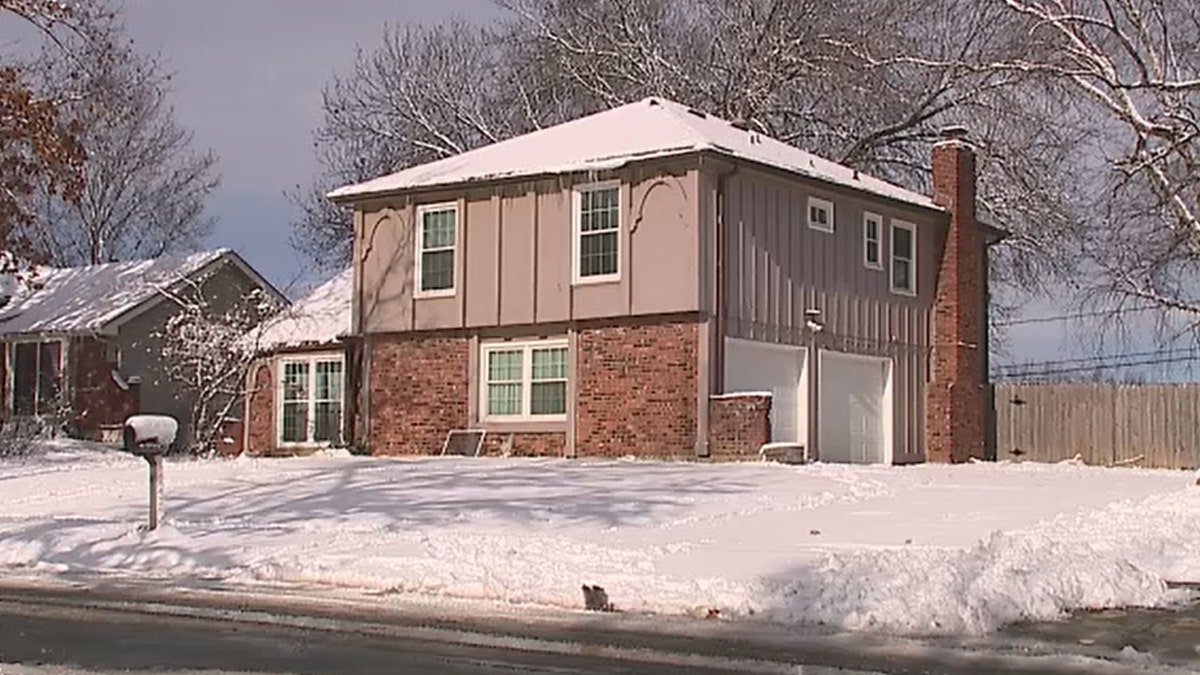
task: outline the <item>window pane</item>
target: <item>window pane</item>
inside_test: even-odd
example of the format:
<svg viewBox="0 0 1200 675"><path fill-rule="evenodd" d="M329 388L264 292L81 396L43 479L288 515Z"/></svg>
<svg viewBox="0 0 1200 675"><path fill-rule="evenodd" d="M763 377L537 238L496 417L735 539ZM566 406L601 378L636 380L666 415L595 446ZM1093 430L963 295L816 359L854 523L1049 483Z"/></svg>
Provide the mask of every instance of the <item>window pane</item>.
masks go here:
<svg viewBox="0 0 1200 675"><path fill-rule="evenodd" d="M580 276L584 277L602 275L617 274L617 255L618 235L615 231L603 233L582 235L580 239Z"/></svg>
<svg viewBox="0 0 1200 675"><path fill-rule="evenodd" d="M38 397L37 414L42 415L49 415L54 414L60 402L59 397L61 390L61 343L56 341L43 343L38 346L39 351L38 370Z"/></svg>
<svg viewBox="0 0 1200 675"><path fill-rule="evenodd" d="M893 228L893 251L895 257L911 261L912 257L912 232L905 228Z"/></svg>
<svg viewBox="0 0 1200 675"><path fill-rule="evenodd" d="M327 442L331 443L340 441L341 431L341 417L342 405L340 401L332 402L319 402L315 406L314 442Z"/></svg>
<svg viewBox="0 0 1200 675"><path fill-rule="evenodd" d="M31 343L15 343L13 386L13 410L16 415L34 415L34 409L38 378L37 371L38 345Z"/></svg>
<svg viewBox="0 0 1200 675"><path fill-rule="evenodd" d="M283 401L307 401L309 397L309 363L284 363L283 389Z"/></svg>
<svg viewBox="0 0 1200 675"><path fill-rule="evenodd" d="M532 352L532 380L560 380L566 378L566 348L552 348L550 349L537 349Z"/></svg>
<svg viewBox="0 0 1200 675"><path fill-rule="evenodd" d="M515 350L511 351L494 351L488 352L488 382L520 382L522 378L523 356L523 351Z"/></svg>
<svg viewBox="0 0 1200 675"><path fill-rule="evenodd" d="M308 406L307 402L284 402L283 407L281 441L287 443L297 443L308 442L307 433L308 421L307 416Z"/></svg>
<svg viewBox="0 0 1200 675"><path fill-rule="evenodd" d="M866 225L866 233L867 239L877 241L879 234L879 223L874 220L867 220Z"/></svg>
<svg viewBox="0 0 1200 675"><path fill-rule="evenodd" d="M453 209L444 211L424 212L422 225L423 229L423 250L455 247L455 219L456 213Z"/></svg>
<svg viewBox="0 0 1200 675"><path fill-rule="evenodd" d="M427 291L453 289L454 285L454 251L450 250L422 253L421 282L421 291Z"/></svg>
<svg viewBox="0 0 1200 675"><path fill-rule="evenodd" d="M487 391L487 415L492 416L507 416L520 415L522 411L521 398L522 387L520 383L512 384L489 384Z"/></svg>
<svg viewBox="0 0 1200 675"><path fill-rule="evenodd" d="M338 361L324 361L316 363L316 389L314 399L326 401L335 400L340 401L342 397L343 380L342 375L342 363Z"/></svg>
<svg viewBox="0 0 1200 675"><path fill-rule="evenodd" d="M880 262L879 251L879 244L877 241L867 240L866 249L867 260L869 263L876 264Z"/></svg>
<svg viewBox="0 0 1200 675"><path fill-rule="evenodd" d="M893 286L898 289L912 291L911 266L910 261L899 259L895 259L892 266L893 274Z"/></svg>
<svg viewBox="0 0 1200 675"><path fill-rule="evenodd" d="M531 384L531 415L560 415L566 413L566 382L535 382Z"/></svg>
<svg viewBox="0 0 1200 675"><path fill-rule="evenodd" d="M599 231L614 230L619 227L618 196L617 188L606 189L581 193L580 208L580 226L583 233Z"/></svg>

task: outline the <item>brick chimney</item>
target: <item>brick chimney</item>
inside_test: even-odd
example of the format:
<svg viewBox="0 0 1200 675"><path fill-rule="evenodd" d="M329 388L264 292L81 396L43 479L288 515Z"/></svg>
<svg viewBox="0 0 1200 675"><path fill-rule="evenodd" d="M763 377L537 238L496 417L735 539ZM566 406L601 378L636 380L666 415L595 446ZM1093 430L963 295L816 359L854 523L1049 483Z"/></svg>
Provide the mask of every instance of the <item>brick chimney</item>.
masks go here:
<svg viewBox="0 0 1200 675"><path fill-rule="evenodd" d="M964 462L971 458L985 458L986 447L987 401L985 387L985 369L987 345L985 295L986 289L984 242L976 216L976 168L974 148L966 141L966 128L950 127L942 130L942 138L932 149L933 202L950 213L949 227L939 266L933 322L931 377L927 392L926 411L926 460L932 462Z"/></svg>

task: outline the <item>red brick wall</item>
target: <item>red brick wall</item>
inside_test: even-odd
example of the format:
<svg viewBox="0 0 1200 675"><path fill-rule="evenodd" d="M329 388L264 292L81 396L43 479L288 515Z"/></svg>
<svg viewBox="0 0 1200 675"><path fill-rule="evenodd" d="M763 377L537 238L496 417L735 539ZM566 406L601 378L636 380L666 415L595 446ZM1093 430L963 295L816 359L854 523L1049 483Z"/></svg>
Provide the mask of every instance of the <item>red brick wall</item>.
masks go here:
<svg viewBox="0 0 1200 675"><path fill-rule="evenodd" d="M77 433L86 438L98 439L101 426L122 424L126 418L139 412L139 392L135 384L123 390L111 376L117 365L106 358L105 344L99 340L87 338L77 338L69 341L69 364L71 380L72 412Z"/></svg>
<svg viewBox="0 0 1200 675"><path fill-rule="evenodd" d="M461 336L444 337L420 336L377 336L370 339L368 426L368 448L371 454L440 454L448 430L468 427L469 339Z"/></svg>
<svg viewBox="0 0 1200 675"><path fill-rule="evenodd" d="M482 454L497 456L501 454L502 448L508 437L512 437L512 444L509 450L511 456L522 457L564 457L566 447L566 432L534 432L508 433L497 431L486 433Z"/></svg>
<svg viewBox="0 0 1200 675"><path fill-rule="evenodd" d="M761 395L714 396L709 403L709 446L712 459L744 459L757 458L761 447L771 441L771 415L772 397Z"/></svg>
<svg viewBox="0 0 1200 675"><path fill-rule="evenodd" d="M975 210L975 158L970 146L961 141L947 141L935 145L932 157L934 202L951 212L951 222L939 269L933 330L932 379L928 386L926 405L926 460L933 462L961 462L985 456L987 411L984 364L986 346L984 294L983 245Z"/></svg>
<svg viewBox="0 0 1200 675"><path fill-rule="evenodd" d="M253 454L272 454L275 449L275 388L274 361L264 361L252 367L249 378L249 389L246 393L246 412L243 420L246 430L246 452Z"/></svg>
<svg viewBox="0 0 1200 675"><path fill-rule="evenodd" d="M697 400L698 330L694 322L630 323L579 330L577 358L576 454L581 457L634 455L650 457L694 457Z"/></svg>

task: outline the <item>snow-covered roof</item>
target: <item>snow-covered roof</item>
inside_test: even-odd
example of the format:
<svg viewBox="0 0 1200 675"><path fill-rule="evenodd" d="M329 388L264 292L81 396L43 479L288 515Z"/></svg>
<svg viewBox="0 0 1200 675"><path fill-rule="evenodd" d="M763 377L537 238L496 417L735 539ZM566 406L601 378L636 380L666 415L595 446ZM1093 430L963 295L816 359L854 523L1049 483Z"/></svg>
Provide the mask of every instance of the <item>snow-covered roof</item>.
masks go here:
<svg viewBox="0 0 1200 675"><path fill-rule="evenodd" d="M254 338L258 349L265 351L291 347L315 346L331 344L351 331L351 309L353 268L348 268L316 288L309 295L263 325Z"/></svg>
<svg viewBox="0 0 1200 675"><path fill-rule="evenodd" d="M233 254L227 248L186 255L164 256L155 259L68 268L40 268L37 275L38 287L24 289L0 310L0 335L100 332L122 316L171 286L224 256Z"/></svg>
<svg viewBox="0 0 1200 675"><path fill-rule="evenodd" d="M863 191L928 208L937 208L929 197L861 173L756 132L740 129L727 121L662 98L649 98L402 171L358 184L346 186L329 193L329 199L342 200L412 189L530 176L616 169L631 162L709 151L777 168L799 175Z"/></svg>

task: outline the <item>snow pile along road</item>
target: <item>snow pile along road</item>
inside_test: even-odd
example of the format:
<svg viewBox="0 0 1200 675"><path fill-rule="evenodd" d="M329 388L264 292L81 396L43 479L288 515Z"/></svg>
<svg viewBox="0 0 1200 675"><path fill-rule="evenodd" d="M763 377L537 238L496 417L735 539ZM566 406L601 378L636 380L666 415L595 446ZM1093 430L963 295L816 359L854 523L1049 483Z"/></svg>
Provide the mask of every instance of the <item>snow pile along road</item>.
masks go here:
<svg viewBox="0 0 1200 675"><path fill-rule="evenodd" d="M578 608L582 603L581 584L600 584L621 611L754 617L905 634L983 633L1013 620L1053 618L1073 609L1133 605L1156 606L1179 599L1164 581L1200 581L1200 490L1189 473L1071 466L993 465L895 467L703 465L621 461L503 460L452 458L393 460L344 457L168 463L165 472L165 527L151 534L138 530L145 517L146 465L131 456L80 444L58 446L34 459L0 464L0 487L7 507L0 521L0 566L47 573L89 570L175 580L192 575L255 582L320 583L367 590Z"/></svg>

